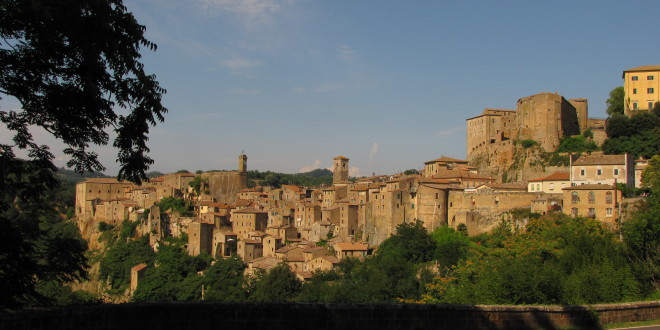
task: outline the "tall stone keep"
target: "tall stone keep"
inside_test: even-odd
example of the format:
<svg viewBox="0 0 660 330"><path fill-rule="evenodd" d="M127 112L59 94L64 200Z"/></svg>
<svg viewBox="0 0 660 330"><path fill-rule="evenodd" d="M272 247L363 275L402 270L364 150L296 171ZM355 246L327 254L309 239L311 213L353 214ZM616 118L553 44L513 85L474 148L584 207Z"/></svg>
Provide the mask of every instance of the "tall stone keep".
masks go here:
<svg viewBox="0 0 660 330"><path fill-rule="evenodd" d="M333 168L333 184L336 184L348 181L349 171L349 167L348 165L349 159L342 156L333 158L334 163Z"/></svg>
<svg viewBox="0 0 660 330"><path fill-rule="evenodd" d="M247 156L243 153L239 155L238 160L238 171L241 173L246 173L247 171Z"/></svg>

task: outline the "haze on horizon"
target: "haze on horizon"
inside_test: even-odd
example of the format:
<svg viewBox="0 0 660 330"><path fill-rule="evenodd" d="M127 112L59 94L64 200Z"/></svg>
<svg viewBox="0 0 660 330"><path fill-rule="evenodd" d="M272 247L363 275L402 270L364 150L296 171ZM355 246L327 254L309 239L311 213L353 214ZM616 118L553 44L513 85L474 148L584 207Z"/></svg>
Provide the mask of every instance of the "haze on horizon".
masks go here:
<svg viewBox="0 0 660 330"><path fill-rule="evenodd" d="M660 9L660 2L650 0L625 2L615 1L550 2L504 1L440 2L350 1L268 0L126 0L125 5L147 29L146 37L158 45L157 52L142 51L145 66L168 92L163 103L169 110L165 121L151 130L149 144L155 162L150 171L236 169L238 156L243 150L248 156L248 169L267 170L290 173L330 167L334 156L348 156L353 176L396 173L411 168L421 169L423 162L443 156L465 158L465 120L481 113L484 108L515 109L517 99L542 92L556 92L567 98L588 98L590 117L605 118L605 102L611 89L622 84L621 71L643 65L657 65L660 45L652 38L660 33L655 15ZM110 147L95 148L110 175L117 174L116 151ZM57 156L56 165L65 166L61 145L42 131L34 133L40 143L48 144ZM0 110L16 109L18 104L3 97ZM0 127L0 137L4 142L12 137L4 127Z"/></svg>

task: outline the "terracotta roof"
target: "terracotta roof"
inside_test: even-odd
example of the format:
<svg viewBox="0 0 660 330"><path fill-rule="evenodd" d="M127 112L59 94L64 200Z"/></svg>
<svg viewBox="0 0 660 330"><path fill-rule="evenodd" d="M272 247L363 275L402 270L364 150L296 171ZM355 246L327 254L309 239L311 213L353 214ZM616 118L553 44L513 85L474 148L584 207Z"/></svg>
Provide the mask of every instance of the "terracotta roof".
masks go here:
<svg viewBox="0 0 660 330"><path fill-rule="evenodd" d="M509 183L495 183L491 184L485 184L484 186L497 190L497 189L506 190L522 190L526 191L527 189L527 185L525 184Z"/></svg>
<svg viewBox="0 0 660 330"><path fill-rule="evenodd" d="M83 182L86 183L91 183L110 184L121 184L130 185L130 183L128 182L121 182L116 180L118 179L114 178L92 178L85 181Z"/></svg>
<svg viewBox="0 0 660 330"><path fill-rule="evenodd" d="M282 189L288 189L292 190L296 192L302 192L302 188L298 186L292 185L281 185Z"/></svg>
<svg viewBox="0 0 660 330"><path fill-rule="evenodd" d="M334 245L335 249L340 249L343 251L364 251L368 250L368 248L366 244L358 243L337 243Z"/></svg>
<svg viewBox="0 0 660 330"><path fill-rule="evenodd" d="M244 199L237 199L236 204L236 206L250 206L252 203L252 201Z"/></svg>
<svg viewBox="0 0 660 330"><path fill-rule="evenodd" d="M321 256L317 258L321 258L333 264L336 264L340 263L340 260L337 258L333 256Z"/></svg>
<svg viewBox="0 0 660 330"><path fill-rule="evenodd" d="M297 246L291 245L287 245L275 251L277 253L287 253L295 249L302 249L302 248Z"/></svg>
<svg viewBox="0 0 660 330"><path fill-rule="evenodd" d="M245 243L246 244L262 244L261 242L257 240L245 239L241 241Z"/></svg>
<svg viewBox="0 0 660 330"><path fill-rule="evenodd" d="M628 72L636 72L655 71L660 71L660 65L650 65L646 66L642 66L626 70L623 71L622 78L625 77L625 73Z"/></svg>
<svg viewBox="0 0 660 330"><path fill-rule="evenodd" d="M248 262L253 268L265 269L269 269L273 267L282 262L282 260L278 258L270 256L266 256L268 257L262 257L254 259Z"/></svg>
<svg viewBox="0 0 660 330"><path fill-rule="evenodd" d="M312 247L310 247L305 249L303 252L306 253L311 253L316 251L325 249L324 247L316 246Z"/></svg>
<svg viewBox="0 0 660 330"><path fill-rule="evenodd" d="M545 177L534 179L529 180L529 182L551 181L569 181L570 179L570 173L568 172L557 172Z"/></svg>
<svg viewBox="0 0 660 330"><path fill-rule="evenodd" d="M601 154L599 155L589 155L583 156L574 161L573 164L574 166L585 165L625 165L625 155L605 155Z"/></svg>
<svg viewBox="0 0 660 330"><path fill-rule="evenodd" d="M369 189L369 186L367 185L357 185L352 188L351 187L351 191L365 191Z"/></svg>
<svg viewBox="0 0 660 330"><path fill-rule="evenodd" d="M435 163L441 162L448 163L468 163L468 161L464 160L457 159L449 157L443 156L440 158L425 162L424 164Z"/></svg>
<svg viewBox="0 0 660 330"><path fill-rule="evenodd" d="M429 178L423 177L419 177L418 179L417 177L417 182L422 183L427 183L446 184L454 183L458 180L442 179Z"/></svg>
<svg viewBox="0 0 660 330"><path fill-rule="evenodd" d="M445 170L447 171L443 171L438 174L434 175L433 178L440 179L464 178L479 179L485 179L490 180L492 179L488 177L484 177L477 174L472 173L468 171L454 170Z"/></svg>
<svg viewBox="0 0 660 330"><path fill-rule="evenodd" d="M339 156L334 158L333 159L333 160L342 159L349 160L349 159L343 156Z"/></svg>
<svg viewBox="0 0 660 330"><path fill-rule="evenodd" d="M286 262L304 262L304 257L295 256L290 257L288 255L285 259Z"/></svg>
<svg viewBox="0 0 660 330"><path fill-rule="evenodd" d="M240 213L257 214L265 214L269 213L267 211L253 208L246 208L244 209L234 210L233 213Z"/></svg>
<svg viewBox="0 0 660 330"><path fill-rule="evenodd" d="M238 235L230 230L224 229L220 229L219 232L224 235L227 236L236 236Z"/></svg>
<svg viewBox="0 0 660 330"><path fill-rule="evenodd" d="M196 175L192 173L174 173L184 177L195 177Z"/></svg>
<svg viewBox="0 0 660 330"><path fill-rule="evenodd" d="M141 263L143 264L139 264L131 268L131 271L139 271L149 266L145 265L147 264Z"/></svg>
<svg viewBox="0 0 660 330"><path fill-rule="evenodd" d="M583 185L573 186L562 188L564 190L613 190L616 188L612 185L604 184L587 184Z"/></svg>

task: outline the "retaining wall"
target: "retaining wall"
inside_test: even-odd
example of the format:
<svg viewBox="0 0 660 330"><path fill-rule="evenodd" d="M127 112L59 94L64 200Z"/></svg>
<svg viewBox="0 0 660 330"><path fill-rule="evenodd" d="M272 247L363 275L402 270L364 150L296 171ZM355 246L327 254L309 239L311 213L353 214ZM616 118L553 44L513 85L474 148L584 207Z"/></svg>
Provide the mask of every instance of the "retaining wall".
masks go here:
<svg viewBox="0 0 660 330"><path fill-rule="evenodd" d="M457 305L375 304L265 304L229 303L167 303L100 305L72 307L14 310L0 310L0 329L176 329L242 329L246 330L271 329L376 329L380 330L391 329L540 329L570 328L599 329L601 324L629 321L651 320L660 318L660 301L634 303L582 306L491 306Z"/></svg>

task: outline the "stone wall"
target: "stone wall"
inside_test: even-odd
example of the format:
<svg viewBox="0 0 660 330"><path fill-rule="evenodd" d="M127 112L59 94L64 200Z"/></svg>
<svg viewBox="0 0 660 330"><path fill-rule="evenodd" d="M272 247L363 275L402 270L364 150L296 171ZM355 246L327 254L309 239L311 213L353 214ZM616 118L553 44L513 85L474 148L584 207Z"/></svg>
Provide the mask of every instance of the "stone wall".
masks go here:
<svg viewBox="0 0 660 330"><path fill-rule="evenodd" d="M202 178L208 180L208 184L209 194L216 199L217 202L231 204L235 203L240 190L247 188L247 177L246 173L236 172L206 172L201 174Z"/></svg>
<svg viewBox="0 0 660 330"><path fill-rule="evenodd" d="M660 301L584 306L490 306L466 305L371 304L269 304L177 303L127 304L20 310L0 310L0 330L5 329L141 329L252 329L376 329L380 330L395 329L547 329L564 328L595 329L604 324L634 321L652 320L660 318Z"/></svg>

